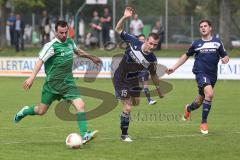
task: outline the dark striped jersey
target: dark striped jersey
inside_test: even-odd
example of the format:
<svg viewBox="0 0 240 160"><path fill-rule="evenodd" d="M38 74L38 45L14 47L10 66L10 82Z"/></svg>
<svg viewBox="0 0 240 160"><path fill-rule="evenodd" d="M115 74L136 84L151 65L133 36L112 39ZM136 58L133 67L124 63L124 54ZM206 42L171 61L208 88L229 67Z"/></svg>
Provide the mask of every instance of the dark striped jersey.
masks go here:
<svg viewBox="0 0 240 160"><path fill-rule="evenodd" d="M216 76L217 76L218 67L218 63L220 59L220 57L224 58L227 54L222 43L220 39L214 36L211 40L207 41L200 39L194 41L191 46L188 50L186 54L188 55L186 56L191 56L195 55L195 60L193 68L193 73L196 74L200 73L205 74Z"/></svg>
<svg viewBox="0 0 240 160"><path fill-rule="evenodd" d="M135 36L129 34L125 31L122 31L121 35L120 36L123 40L129 44L125 51L125 53L119 65L114 74L114 81L115 85L120 85L132 83L138 83L138 78L139 72L140 72L144 69L148 70L151 75L152 75L156 74L156 70L157 60L156 56L152 53L143 53L142 48L143 42L139 41Z"/></svg>

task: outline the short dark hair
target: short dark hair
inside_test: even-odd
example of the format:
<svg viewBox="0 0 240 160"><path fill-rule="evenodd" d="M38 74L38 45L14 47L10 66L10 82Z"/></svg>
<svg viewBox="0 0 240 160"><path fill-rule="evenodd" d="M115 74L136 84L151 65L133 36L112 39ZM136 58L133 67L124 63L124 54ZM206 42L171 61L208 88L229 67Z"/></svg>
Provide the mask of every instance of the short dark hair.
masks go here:
<svg viewBox="0 0 240 160"><path fill-rule="evenodd" d="M143 34L141 34L137 36L137 38L142 37L146 38L145 37L145 35Z"/></svg>
<svg viewBox="0 0 240 160"><path fill-rule="evenodd" d="M211 20L203 19L199 21L199 27L201 23L206 22L211 28L212 25L210 21Z"/></svg>
<svg viewBox="0 0 240 160"><path fill-rule="evenodd" d="M67 26L68 28L68 23L66 21L58 20L56 23L55 27L55 31L57 31L58 26L65 27Z"/></svg>
<svg viewBox="0 0 240 160"><path fill-rule="evenodd" d="M160 38L158 34L151 32L153 33L149 33L148 37L151 37L155 40L159 40Z"/></svg>

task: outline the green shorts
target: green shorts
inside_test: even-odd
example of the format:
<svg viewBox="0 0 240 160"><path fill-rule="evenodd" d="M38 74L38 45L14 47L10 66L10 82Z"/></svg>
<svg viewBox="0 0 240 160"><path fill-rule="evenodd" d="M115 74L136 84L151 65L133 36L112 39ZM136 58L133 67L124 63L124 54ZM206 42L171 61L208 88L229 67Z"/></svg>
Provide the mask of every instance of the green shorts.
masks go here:
<svg viewBox="0 0 240 160"><path fill-rule="evenodd" d="M51 105L52 102L56 100L60 100L63 99L68 100L72 100L76 99L81 98L79 89L77 87L74 82L66 83L60 83L53 85L51 85L47 82L45 82L43 86L41 99L41 103L48 105Z"/></svg>

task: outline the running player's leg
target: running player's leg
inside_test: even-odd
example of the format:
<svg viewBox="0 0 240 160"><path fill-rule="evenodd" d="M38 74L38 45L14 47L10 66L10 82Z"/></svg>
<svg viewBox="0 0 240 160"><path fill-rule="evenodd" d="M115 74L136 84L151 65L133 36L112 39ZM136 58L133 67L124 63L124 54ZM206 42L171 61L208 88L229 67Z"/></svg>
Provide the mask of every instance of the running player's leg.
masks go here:
<svg viewBox="0 0 240 160"><path fill-rule="evenodd" d="M73 104L77 111L77 121L81 136L84 136L87 132L87 122L86 118L85 105L84 101L80 98L79 98L72 100L72 104Z"/></svg>
<svg viewBox="0 0 240 160"><path fill-rule="evenodd" d="M215 77L210 77L209 75L201 74L199 75L197 75L197 80L199 88L201 92L204 96L204 98L202 104L203 105L202 110L202 119L201 123L200 128L201 133L206 134L208 133L208 129L207 120L209 113L211 109L211 102L213 98L213 88L216 82L217 78Z"/></svg>
<svg viewBox="0 0 240 160"><path fill-rule="evenodd" d="M88 131L87 126L87 119L85 109L85 105L84 101L80 98L75 98L77 99L72 100L72 103L75 107L77 111L77 121L81 136L83 137L83 142L84 144L88 142L93 139L96 135L96 134L98 131L96 130L92 131Z"/></svg>
<svg viewBox="0 0 240 160"><path fill-rule="evenodd" d="M133 82L132 87L131 87L125 90L124 90L120 92L125 92L127 93L124 98L122 95L121 98L123 105L123 111L120 116L120 122L121 120L120 127L122 131L121 138L122 141L127 142L132 142L132 141L128 134L128 130L130 122L130 118L132 106L136 106L139 105L140 99L140 95L141 89L135 82L135 86Z"/></svg>
<svg viewBox="0 0 240 160"><path fill-rule="evenodd" d="M16 114L14 118L14 122L17 123L22 120L22 119L28 115L44 115L47 111L49 107L49 105L44 104L40 103L39 105L35 105L25 106Z"/></svg>
<svg viewBox="0 0 240 160"><path fill-rule="evenodd" d="M191 112L197 109L202 105L204 97L203 96L199 94L195 99L190 105L188 104L186 105L184 110L185 110L183 118L183 120L190 120L190 116Z"/></svg>
<svg viewBox="0 0 240 160"><path fill-rule="evenodd" d="M207 118L211 108L211 104L213 97L214 93L213 89L211 85L208 85L204 87L204 91L205 97L203 101L203 105L202 118L202 123L207 123Z"/></svg>
<svg viewBox="0 0 240 160"><path fill-rule="evenodd" d="M44 115L47 111L49 107L53 101L59 98L59 96L50 92L49 92L44 89L43 88L41 99L41 103L38 105L33 105L25 106L16 114L14 118L14 122L17 123L22 120L22 119L28 115Z"/></svg>
<svg viewBox="0 0 240 160"><path fill-rule="evenodd" d="M128 130L130 121L130 115L132 106L132 102L131 98L124 98L126 99L122 99L123 107L123 111L120 115L120 127L122 132L121 135L120 139L125 142L132 142L132 141L128 134Z"/></svg>
<svg viewBox="0 0 240 160"><path fill-rule="evenodd" d="M97 132L97 131L90 132L90 130L88 133L87 123L87 119L85 109L85 104L83 100L81 98L79 89L76 86L74 82L69 82L68 84L64 84L66 85L65 88L67 88L64 93L63 98L63 99L71 101L71 102L77 111L76 118L77 118L77 122L80 133L83 138L83 143L87 143L89 141L94 138L94 137Z"/></svg>
<svg viewBox="0 0 240 160"><path fill-rule="evenodd" d="M211 85L207 85L204 87L204 91L205 97L203 101L202 116L202 120L200 126L200 132L203 134L208 134L208 127L207 120L209 113L211 109L211 103L213 96L213 89Z"/></svg>

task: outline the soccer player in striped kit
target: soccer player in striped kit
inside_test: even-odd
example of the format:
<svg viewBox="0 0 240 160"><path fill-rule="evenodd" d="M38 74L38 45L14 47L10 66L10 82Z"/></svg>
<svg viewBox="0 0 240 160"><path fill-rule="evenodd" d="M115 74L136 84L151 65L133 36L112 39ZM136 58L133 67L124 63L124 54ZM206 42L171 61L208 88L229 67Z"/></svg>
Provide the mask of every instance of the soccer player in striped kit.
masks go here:
<svg viewBox="0 0 240 160"><path fill-rule="evenodd" d="M151 52L157 47L159 39L158 35L154 33L150 33L144 42L139 41L138 38L133 35L128 34L124 29L124 22L131 17L133 13L133 9L130 7L126 7L124 13L123 17L119 20L115 29L120 35L121 39L122 39L129 44L125 51L125 53L119 65L114 74L113 81L115 92L116 97L122 101L123 105L123 111L120 115L120 127L122 132L120 139L125 142L132 142L132 140L128 134L128 130L130 119L130 114L132 106L138 105L141 89L139 85L139 73L145 68L150 74L152 80L157 89L156 88L159 97L163 98L163 94L160 89L159 82L159 78L156 73L157 63L157 59L155 55Z"/></svg>

